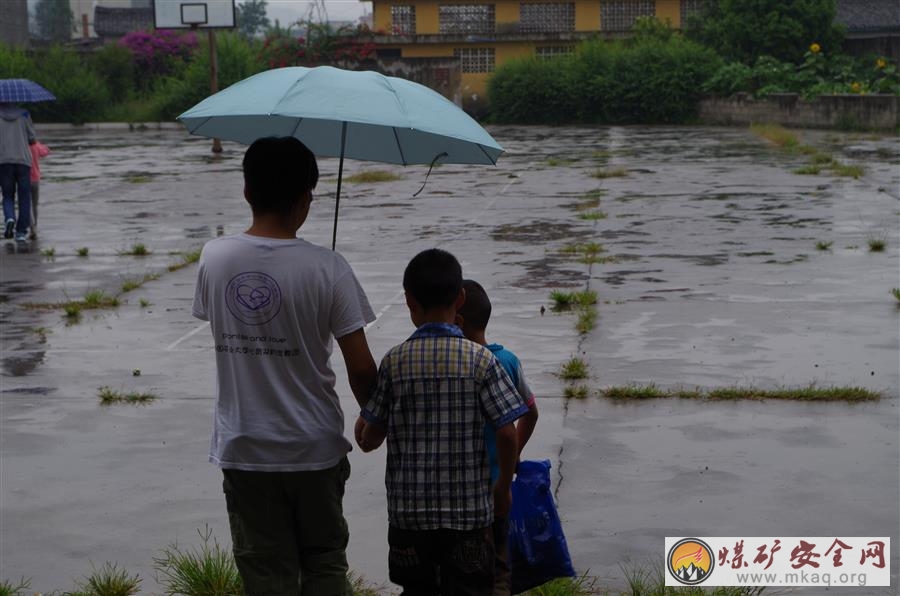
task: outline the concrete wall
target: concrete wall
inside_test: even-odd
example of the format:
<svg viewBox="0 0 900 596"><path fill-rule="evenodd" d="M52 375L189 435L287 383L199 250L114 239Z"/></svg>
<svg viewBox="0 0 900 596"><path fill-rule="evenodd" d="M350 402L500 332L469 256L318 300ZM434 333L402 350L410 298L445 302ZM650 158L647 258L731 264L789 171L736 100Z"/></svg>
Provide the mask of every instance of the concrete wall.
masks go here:
<svg viewBox="0 0 900 596"><path fill-rule="evenodd" d="M0 42L13 46L19 47L28 45L29 41L28 16L27 0L0 0L2 3L2 9L3 15L0 19Z"/></svg>
<svg viewBox="0 0 900 596"><path fill-rule="evenodd" d="M900 126L900 97L891 95L834 95L820 96L808 101L804 100L795 94L775 94L758 100L747 94L738 94L729 98L711 98L700 101L699 118L704 124L727 125L748 125L752 123L775 123L790 127L838 129L860 129L894 131Z"/></svg>

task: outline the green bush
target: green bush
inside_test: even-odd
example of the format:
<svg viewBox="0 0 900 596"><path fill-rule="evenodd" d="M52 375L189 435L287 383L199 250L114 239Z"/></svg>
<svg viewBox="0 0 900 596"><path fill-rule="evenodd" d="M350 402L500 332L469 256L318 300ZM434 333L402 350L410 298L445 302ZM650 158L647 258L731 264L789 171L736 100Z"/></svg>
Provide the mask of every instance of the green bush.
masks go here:
<svg viewBox="0 0 900 596"><path fill-rule="evenodd" d="M712 51L675 34L657 35L640 35L629 42L590 41L582 44L574 57L549 61L532 59L502 65L489 80L489 96L493 120L503 122L531 123L544 122L647 123L676 123L688 121L693 116L707 76L718 69L720 61Z"/></svg>
<svg viewBox="0 0 900 596"><path fill-rule="evenodd" d="M104 82L109 92L110 99L115 102L125 102L132 94L134 84L135 70L131 52L126 48L116 45L106 45L90 56L90 63L93 69Z"/></svg>
<svg viewBox="0 0 900 596"><path fill-rule="evenodd" d="M82 123L96 119L101 116L109 103L109 93L104 82L91 67L85 64L77 53L65 50L59 46L53 46L48 50L37 52L34 56L34 69L27 77L42 85L56 96L56 101L28 104L34 121Z"/></svg>
<svg viewBox="0 0 900 596"><path fill-rule="evenodd" d="M0 43L0 78L28 78L34 69L33 61L28 56L24 50L7 46L7 45Z"/></svg>

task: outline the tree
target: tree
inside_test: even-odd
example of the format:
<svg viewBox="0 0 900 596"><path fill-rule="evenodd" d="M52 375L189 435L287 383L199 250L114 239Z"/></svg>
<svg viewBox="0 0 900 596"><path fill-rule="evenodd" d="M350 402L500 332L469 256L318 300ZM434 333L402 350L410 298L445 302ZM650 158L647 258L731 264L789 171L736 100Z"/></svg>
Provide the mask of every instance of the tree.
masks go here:
<svg viewBox="0 0 900 596"><path fill-rule="evenodd" d="M781 60L795 63L801 61L804 54L814 43L831 52L838 51L843 35L842 27L834 23L836 12L835 0L706 0L698 14L688 20L687 29L688 36L714 49L725 58L751 64L760 56L769 55Z"/></svg>
<svg viewBox="0 0 900 596"><path fill-rule="evenodd" d="M241 4L237 4L237 26L242 36L249 39L255 37L260 31L264 31L271 25L266 15L267 0L246 0Z"/></svg>
<svg viewBox="0 0 900 596"><path fill-rule="evenodd" d="M37 28L38 36L44 39L56 42L65 42L71 39L74 23L74 17L68 0L39 0L35 8L35 20Z"/></svg>

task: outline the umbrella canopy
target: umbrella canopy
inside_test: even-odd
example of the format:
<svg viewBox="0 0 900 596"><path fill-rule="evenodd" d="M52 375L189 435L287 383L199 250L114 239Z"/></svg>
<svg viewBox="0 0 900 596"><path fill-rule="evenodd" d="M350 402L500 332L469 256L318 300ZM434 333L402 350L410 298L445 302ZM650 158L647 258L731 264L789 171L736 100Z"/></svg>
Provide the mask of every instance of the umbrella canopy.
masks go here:
<svg viewBox="0 0 900 596"><path fill-rule="evenodd" d="M351 71L323 66L314 68L290 67L269 70L247 78L205 99L178 117L192 134L246 143L268 136L291 136L299 138L315 155L340 158L337 188L332 249L335 245L344 158L408 165L443 163L470 164L495 164L503 149L477 122L457 106L433 90L414 82L369 71Z"/></svg>
<svg viewBox="0 0 900 596"><path fill-rule="evenodd" d="M270 70L247 78L204 100L178 117L192 134L235 141L248 144L259 138L270 136L294 136L306 144L315 155L400 164L430 164L443 152L440 163L477 164L494 164L503 150L479 124L454 104L433 90L414 82L369 71L350 71L323 66L314 68L290 67Z"/></svg>
<svg viewBox="0 0 900 596"><path fill-rule="evenodd" d="M0 103L30 103L56 100L55 96L42 86L28 79L0 79Z"/></svg>

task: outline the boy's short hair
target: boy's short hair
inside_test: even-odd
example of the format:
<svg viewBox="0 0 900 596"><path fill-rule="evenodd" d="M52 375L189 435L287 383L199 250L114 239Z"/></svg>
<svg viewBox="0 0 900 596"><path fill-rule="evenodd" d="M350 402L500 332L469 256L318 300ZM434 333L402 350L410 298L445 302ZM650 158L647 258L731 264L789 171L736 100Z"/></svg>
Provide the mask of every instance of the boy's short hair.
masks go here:
<svg viewBox="0 0 900 596"><path fill-rule="evenodd" d="M319 172L315 156L302 142L293 137L267 137L256 140L247 150L242 163L247 199L255 214L275 213L283 215L290 215L303 196L317 186Z"/></svg>
<svg viewBox="0 0 900 596"><path fill-rule="evenodd" d="M485 330L487 326L491 315L492 307L491 303L487 294L483 287L476 281L469 279L465 279L462 286L466 294L465 302L457 313L462 316L466 325L479 330Z"/></svg>
<svg viewBox="0 0 900 596"><path fill-rule="evenodd" d="M403 279L403 288L422 307L426 309L434 307L447 307L453 304L462 287L462 274L461 267L457 259L449 252L435 248L431 248L421 252L412 259L405 269Z"/></svg>

